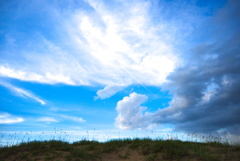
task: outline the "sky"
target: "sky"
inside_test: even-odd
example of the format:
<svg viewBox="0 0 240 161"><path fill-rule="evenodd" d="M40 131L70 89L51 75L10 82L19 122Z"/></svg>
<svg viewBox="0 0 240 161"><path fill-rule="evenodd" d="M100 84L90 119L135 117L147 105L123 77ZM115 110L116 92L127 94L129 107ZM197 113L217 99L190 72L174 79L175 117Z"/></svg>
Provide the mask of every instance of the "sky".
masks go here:
<svg viewBox="0 0 240 161"><path fill-rule="evenodd" d="M236 0L137 0L130 1L124 0L60 0L0 0L0 132L5 135L13 133L18 134L31 132L35 138L51 131L85 137L90 135L97 138L124 137L134 137L146 135L157 135L161 132L180 133L184 134L195 133L204 134L225 132L230 133L240 133L240 2ZM1 142L5 139L2 134Z"/></svg>

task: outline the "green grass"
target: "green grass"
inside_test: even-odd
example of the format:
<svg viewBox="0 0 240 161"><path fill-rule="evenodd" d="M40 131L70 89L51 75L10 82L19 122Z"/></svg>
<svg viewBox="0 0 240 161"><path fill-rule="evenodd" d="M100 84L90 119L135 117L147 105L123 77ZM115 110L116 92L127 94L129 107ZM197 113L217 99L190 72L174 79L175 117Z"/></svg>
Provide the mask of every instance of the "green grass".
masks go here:
<svg viewBox="0 0 240 161"><path fill-rule="evenodd" d="M135 157L134 154L142 157L144 161L171 160L192 160L215 161L225 160L227 161L236 160L240 160L240 146L231 146L226 144L222 144L217 142L202 143L190 142L185 142L177 140L162 140L140 139L136 138L134 139L123 139L111 140L103 143L96 141L82 140L71 144L67 142L54 140L48 141L34 141L13 146L9 147L0 147L0 161L23 160L42 160L47 161L54 160L77 161L91 161L104 160L105 157L111 157L115 156L119 160L126 160Z"/></svg>

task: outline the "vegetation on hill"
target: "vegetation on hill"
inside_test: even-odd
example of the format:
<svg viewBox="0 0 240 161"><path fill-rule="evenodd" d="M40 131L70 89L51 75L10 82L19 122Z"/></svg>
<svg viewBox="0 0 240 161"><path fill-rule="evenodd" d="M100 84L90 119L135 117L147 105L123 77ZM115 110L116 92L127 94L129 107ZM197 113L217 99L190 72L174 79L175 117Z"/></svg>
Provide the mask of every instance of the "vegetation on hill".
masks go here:
<svg viewBox="0 0 240 161"><path fill-rule="evenodd" d="M198 161L240 161L240 146L233 146L216 142L203 143L189 142L185 142L177 140L154 140L146 138L142 139L134 138L136 139L124 139L110 140L104 143L96 141L81 140L81 141L70 143L62 141L53 140L49 141L33 141L9 147L0 147L0 161L26 161L33 161L114 161L152 161L167 160Z"/></svg>

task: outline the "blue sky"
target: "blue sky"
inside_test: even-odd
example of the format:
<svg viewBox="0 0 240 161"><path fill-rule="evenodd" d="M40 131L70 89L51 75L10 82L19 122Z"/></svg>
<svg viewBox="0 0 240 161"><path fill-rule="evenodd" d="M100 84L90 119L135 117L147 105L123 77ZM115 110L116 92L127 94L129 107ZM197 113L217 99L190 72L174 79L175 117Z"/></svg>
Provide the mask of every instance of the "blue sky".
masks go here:
<svg viewBox="0 0 240 161"><path fill-rule="evenodd" d="M58 129L71 133L72 135L89 132L96 133L99 137L107 135L114 137L133 137L137 135L148 135L146 131L165 131L177 133L214 133L239 131L240 97L239 46L239 11L240 3L236 0L209 0L170 0L148 1L138 0L134 1L116 0L109 1L77 0L48 1L44 0L12 0L8 1L4 0L0 2L0 123L1 133L5 134L23 131L27 132L32 131L36 133Z"/></svg>

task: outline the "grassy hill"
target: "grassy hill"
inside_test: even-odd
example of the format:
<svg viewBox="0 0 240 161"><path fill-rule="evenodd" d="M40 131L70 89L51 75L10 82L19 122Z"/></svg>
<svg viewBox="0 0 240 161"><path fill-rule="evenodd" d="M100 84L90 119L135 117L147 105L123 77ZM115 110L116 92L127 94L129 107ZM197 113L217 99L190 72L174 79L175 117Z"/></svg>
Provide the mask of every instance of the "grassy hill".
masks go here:
<svg viewBox="0 0 240 161"><path fill-rule="evenodd" d="M51 141L34 141L13 146L9 147L0 147L0 160L3 161L69 161L166 161L176 161L180 160L185 161L240 161L240 146L232 146L215 142L207 143L184 142L177 140L162 140L140 139L133 139L111 140L103 143L95 141L90 141L84 140L77 142L71 144L67 142L53 140Z"/></svg>

